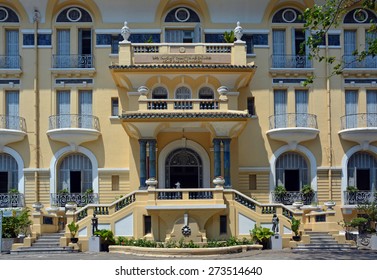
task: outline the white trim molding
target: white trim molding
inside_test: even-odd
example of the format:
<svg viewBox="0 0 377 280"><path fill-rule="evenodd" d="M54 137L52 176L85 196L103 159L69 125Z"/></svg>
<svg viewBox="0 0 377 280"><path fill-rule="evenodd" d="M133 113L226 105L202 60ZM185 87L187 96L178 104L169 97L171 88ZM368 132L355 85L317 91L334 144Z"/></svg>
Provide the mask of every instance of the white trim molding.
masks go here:
<svg viewBox="0 0 377 280"><path fill-rule="evenodd" d="M158 159L158 182L159 188L165 188L165 163L168 156L171 152L177 149L180 149L184 147L194 150L201 157L203 170L203 188L211 188L210 175L210 159L206 150L199 144L191 140L179 139L181 140L176 140L170 143L163 148L160 153ZM185 147L184 145L185 142Z"/></svg>
<svg viewBox="0 0 377 280"><path fill-rule="evenodd" d="M71 146L67 146L57 151L52 158L50 164L50 193L55 193L57 189L57 185L56 171L57 165L60 160L60 159L69 154L73 152ZM91 162L92 166L92 174L93 190L94 194L99 192L98 177L98 164L97 160L95 156L91 151L86 148L79 146L78 145L76 153L81 153L87 156Z"/></svg>

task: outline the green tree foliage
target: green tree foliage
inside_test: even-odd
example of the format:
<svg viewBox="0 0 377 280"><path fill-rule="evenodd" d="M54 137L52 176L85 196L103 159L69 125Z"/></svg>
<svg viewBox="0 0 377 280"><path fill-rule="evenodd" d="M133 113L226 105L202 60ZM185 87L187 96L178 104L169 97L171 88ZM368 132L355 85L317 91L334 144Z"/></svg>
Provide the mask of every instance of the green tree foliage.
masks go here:
<svg viewBox="0 0 377 280"><path fill-rule="evenodd" d="M330 29L338 27L342 21L345 14L355 8L366 9L376 11L376 0L328 0L323 2L325 3L316 4L312 7L306 9L303 15L305 22L305 27L312 31L312 35L307 39L306 44L310 51L309 57L320 62L325 62L332 65L332 75L336 75L341 74L343 70L347 65L344 65L342 61L337 61L335 57L331 56L326 56L325 52L321 52L319 46L327 34ZM356 49L353 54L355 57L355 61L362 61L365 57L370 55L373 56L377 55L377 40L373 40L371 43L370 41L368 50L360 50ZM371 32L376 32L376 23L371 23L370 27L368 31ZM310 83L313 81L313 77L306 82Z"/></svg>

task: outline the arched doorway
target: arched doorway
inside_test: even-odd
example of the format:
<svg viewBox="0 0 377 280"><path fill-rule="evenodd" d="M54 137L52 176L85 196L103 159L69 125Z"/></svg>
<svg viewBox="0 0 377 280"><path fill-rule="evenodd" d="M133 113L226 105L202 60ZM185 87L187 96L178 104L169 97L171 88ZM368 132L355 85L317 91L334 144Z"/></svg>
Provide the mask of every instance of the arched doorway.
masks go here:
<svg viewBox="0 0 377 280"><path fill-rule="evenodd" d="M191 149L185 148L180 148L171 152L167 157L165 163L165 186L168 188L176 188L178 182L180 188L203 188L203 168L202 161L198 153Z"/></svg>

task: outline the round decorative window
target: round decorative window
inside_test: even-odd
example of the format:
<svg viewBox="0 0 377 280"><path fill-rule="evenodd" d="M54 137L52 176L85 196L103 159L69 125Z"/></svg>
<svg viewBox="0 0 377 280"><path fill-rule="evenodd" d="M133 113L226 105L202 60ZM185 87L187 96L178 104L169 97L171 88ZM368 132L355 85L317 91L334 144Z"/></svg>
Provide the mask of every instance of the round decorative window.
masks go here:
<svg viewBox="0 0 377 280"><path fill-rule="evenodd" d="M0 7L0 22L6 21L8 17L8 11L4 8Z"/></svg>
<svg viewBox="0 0 377 280"><path fill-rule="evenodd" d="M354 20L358 23L364 23L366 22L368 18L368 14L365 10L361 9L357 9L357 11L356 9L353 15Z"/></svg>
<svg viewBox="0 0 377 280"><path fill-rule="evenodd" d="M177 21L184 22L188 21L190 17L190 13L187 9L183 8L178 8L180 9L177 9L175 13L175 17Z"/></svg>
<svg viewBox="0 0 377 280"><path fill-rule="evenodd" d="M70 21L75 22L79 21L81 19L82 15L81 11L77 8L72 8L67 11L67 17Z"/></svg>
<svg viewBox="0 0 377 280"><path fill-rule="evenodd" d="M294 22L297 18L297 16L296 11L295 11L292 9L287 9L282 13L282 17L285 22L290 23Z"/></svg>

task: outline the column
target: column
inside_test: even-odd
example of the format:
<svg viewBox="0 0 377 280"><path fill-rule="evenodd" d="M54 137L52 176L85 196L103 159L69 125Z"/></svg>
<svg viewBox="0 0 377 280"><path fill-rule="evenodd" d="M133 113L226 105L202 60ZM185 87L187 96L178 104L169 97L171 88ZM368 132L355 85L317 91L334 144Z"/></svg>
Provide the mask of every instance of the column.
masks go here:
<svg viewBox="0 0 377 280"><path fill-rule="evenodd" d="M214 177L219 176L221 176L221 163L220 146L221 140L219 139L213 139L214 149Z"/></svg>
<svg viewBox="0 0 377 280"><path fill-rule="evenodd" d="M142 139L139 140L140 150L140 187L138 188L142 189L145 188L146 174L146 147L147 141Z"/></svg>
<svg viewBox="0 0 377 280"><path fill-rule="evenodd" d="M230 143L231 139L223 139L224 151L224 171L225 187L226 187L230 188L231 184L230 169Z"/></svg>
<svg viewBox="0 0 377 280"><path fill-rule="evenodd" d="M149 175L150 179L152 177L156 178L156 140L152 139L153 140L148 140L149 146Z"/></svg>

